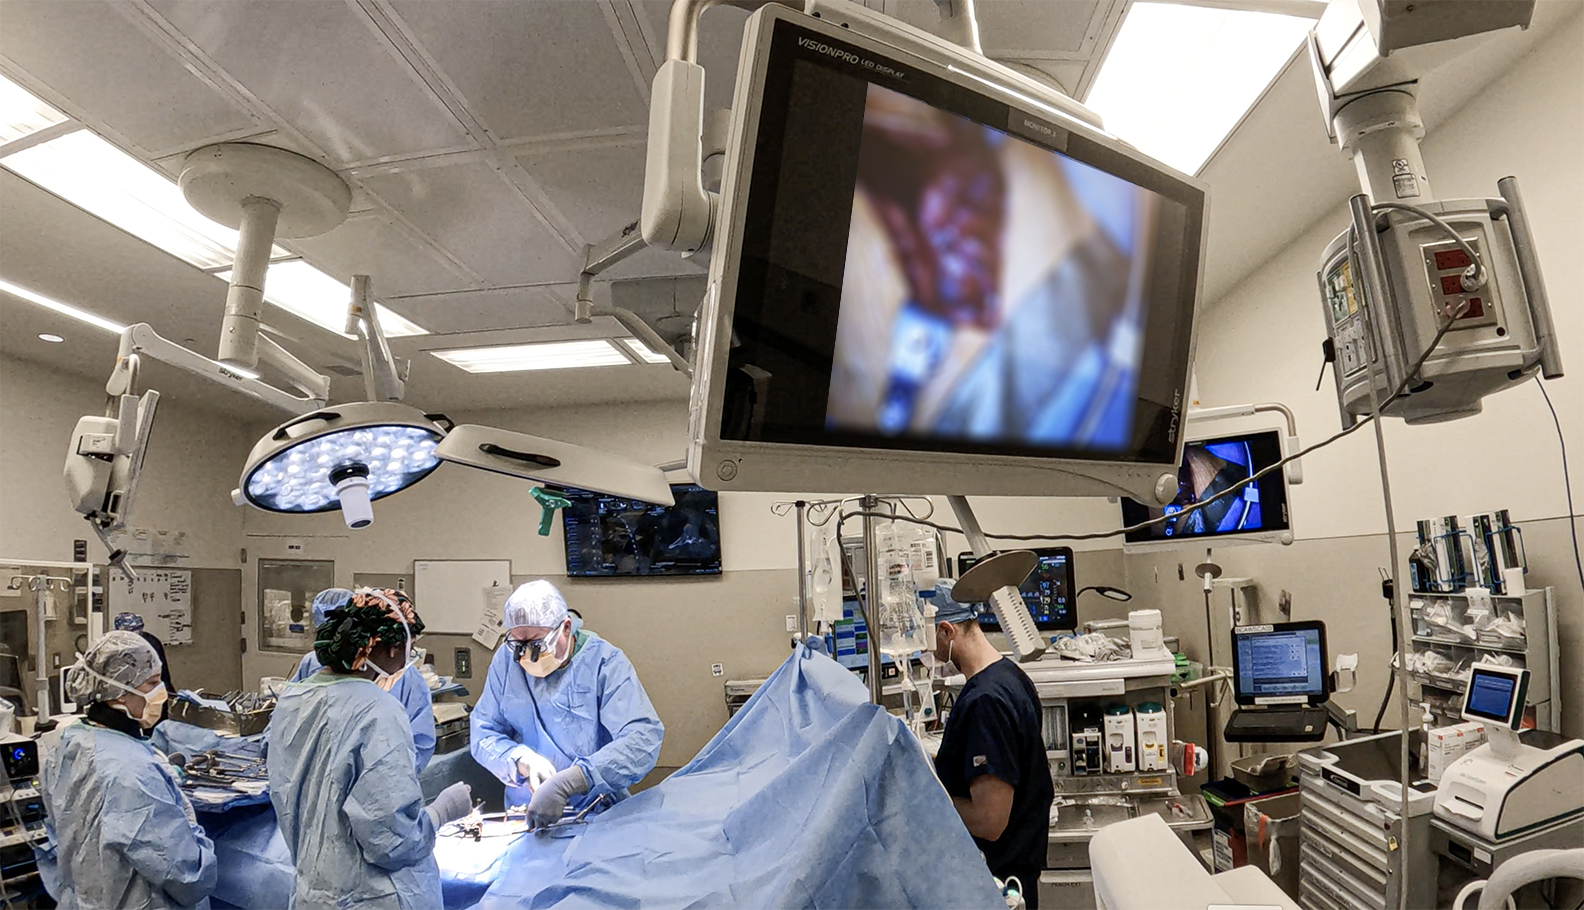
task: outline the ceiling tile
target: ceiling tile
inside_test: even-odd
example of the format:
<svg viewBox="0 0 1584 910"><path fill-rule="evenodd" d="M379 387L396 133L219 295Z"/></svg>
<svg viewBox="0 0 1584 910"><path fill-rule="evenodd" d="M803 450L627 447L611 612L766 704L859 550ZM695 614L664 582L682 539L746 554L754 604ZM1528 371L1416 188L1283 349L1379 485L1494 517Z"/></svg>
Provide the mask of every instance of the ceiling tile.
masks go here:
<svg viewBox="0 0 1584 910"><path fill-rule="evenodd" d="M641 209L646 151L642 144L567 150L544 154L518 156L517 160L584 237L597 243L636 219Z"/></svg>
<svg viewBox="0 0 1584 910"><path fill-rule="evenodd" d="M395 57L383 40L370 29L364 17L348 4L291 0L250 0L246 2L200 3L181 0L154 0L152 5L230 75L324 151L335 166L382 157L463 146L469 141L457 122L417 80L410 67Z"/></svg>
<svg viewBox="0 0 1584 910"><path fill-rule="evenodd" d="M382 300L392 296L430 293L468 285L468 277L445 262L437 252L421 245L406 233L380 216L371 214L352 218L335 229L317 237L293 241L292 246L316 265L340 280L347 282L352 274L372 275L376 297ZM434 329L426 323L419 321L426 328Z"/></svg>
<svg viewBox="0 0 1584 910"><path fill-rule="evenodd" d="M520 194L487 164L475 162L453 166L432 168L365 177L363 183L403 214L408 220L492 284L522 284L549 281L574 280L578 267L576 257L534 214Z"/></svg>
<svg viewBox="0 0 1584 910"><path fill-rule="evenodd" d="M572 312L553 290L542 288L516 288L468 291L406 297L389 302L404 315L429 329L434 335L568 324L572 322Z"/></svg>
<svg viewBox="0 0 1584 910"><path fill-rule="evenodd" d="M1046 0L994 0L977 6L982 45L989 56L1069 56L1086 50L1085 39L1101 3L1096 0L1065 0L1061 2Z"/></svg>
<svg viewBox="0 0 1584 910"><path fill-rule="evenodd" d="M581 0L471 0L464 2L409 0L392 5L465 99L471 112L500 140L646 123L647 110L598 3Z"/></svg>
<svg viewBox="0 0 1584 910"><path fill-rule="evenodd" d="M4 5L0 42L0 54L71 102L71 109L97 119L133 143L152 153L255 127L256 123L220 93L184 68L183 64L149 34L101 1L9 0Z"/></svg>

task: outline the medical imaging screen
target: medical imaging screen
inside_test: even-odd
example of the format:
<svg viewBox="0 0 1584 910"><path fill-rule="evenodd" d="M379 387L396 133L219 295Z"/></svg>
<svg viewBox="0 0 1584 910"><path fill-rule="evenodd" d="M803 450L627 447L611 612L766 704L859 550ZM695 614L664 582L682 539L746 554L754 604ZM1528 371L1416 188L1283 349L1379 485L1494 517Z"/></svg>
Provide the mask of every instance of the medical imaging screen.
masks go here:
<svg viewBox="0 0 1584 910"><path fill-rule="evenodd" d="M585 577L692 575L720 574L721 552L717 494L692 484L673 484L674 505L667 507L632 499L579 490L562 491L572 503L562 510L568 575Z"/></svg>
<svg viewBox="0 0 1584 910"><path fill-rule="evenodd" d="M1295 629L1297 630L1248 633L1238 633L1235 637L1237 677L1236 690L1239 695L1261 698L1301 695L1323 695L1325 690L1325 672L1321 633L1318 629Z"/></svg>
<svg viewBox="0 0 1584 910"><path fill-rule="evenodd" d="M1161 173L1068 130L919 71L887 79L887 68L819 41L793 45L770 60L748 199L721 432L722 438L841 446L1127 460L1171 460L1192 306L1202 197L1182 184L1163 185Z"/></svg>
<svg viewBox="0 0 1584 910"><path fill-rule="evenodd" d="M1128 543L1280 531L1289 528L1285 479L1281 470L1275 470L1256 481L1233 490L1239 483L1282 459L1278 432L1269 431L1249 435L1198 441L1185 444L1178 472L1179 488L1174 500L1162 508L1149 508L1129 498L1122 498L1123 525L1131 526L1164 516L1164 520L1125 535ZM1191 508L1200 503L1209 503L1202 508Z"/></svg>

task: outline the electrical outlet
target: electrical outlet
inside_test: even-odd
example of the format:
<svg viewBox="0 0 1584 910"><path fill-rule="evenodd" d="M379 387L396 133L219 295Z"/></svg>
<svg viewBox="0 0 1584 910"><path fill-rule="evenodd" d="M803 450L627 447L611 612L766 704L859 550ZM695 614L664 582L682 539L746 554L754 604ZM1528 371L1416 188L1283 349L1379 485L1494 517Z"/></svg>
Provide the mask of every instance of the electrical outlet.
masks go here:
<svg viewBox="0 0 1584 910"><path fill-rule="evenodd" d="M724 675L724 669L722 663L715 663L711 665L711 672L713 677L720 677Z"/></svg>
<svg viewBox="0 0 1584 910"><path fill-rule="evenodd" d="M797 631L797 616L794 614L787 614L785 617L785 630L788 632L793 632Z"/></svg>

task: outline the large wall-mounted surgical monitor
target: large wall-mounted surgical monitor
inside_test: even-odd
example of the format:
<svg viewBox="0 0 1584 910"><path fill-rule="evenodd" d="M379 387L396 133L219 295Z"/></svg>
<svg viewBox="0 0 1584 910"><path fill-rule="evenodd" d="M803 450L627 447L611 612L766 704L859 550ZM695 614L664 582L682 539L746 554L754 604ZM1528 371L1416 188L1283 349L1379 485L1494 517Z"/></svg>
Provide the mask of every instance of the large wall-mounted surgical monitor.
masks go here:
<svg viewBox="0 0 1584 910"><path fill-rule="evenodd" d="M1241 543L1293 542L1285 472L1277 469L1234 491L1233 487L1282 459L1282 437L1278 431L1272 430L1239 435L1186 441L1177 475L1177 496L1163 507L1153 507L1125 497L1121 500L1123 526L1132 527L1152 519L1165 519L1125 535L1125 548L1131 551L1166 548L1188 542L1202 542L1219 546ZM1207 502L1206 506L1197 510L1190 507Z"/></svg>
<svg viewBox="0 0 1584 910"><path fill-rule="evenodd" d="M1023 495L1154 495L1162 475L1176 473L1202 261L1206 189L1062 111L1075 110L1073 101L987 60L896 24L839 23L769 6L751 18L745 38L695 378L690 466L701 484L723 490L838 490Z"/></svg>

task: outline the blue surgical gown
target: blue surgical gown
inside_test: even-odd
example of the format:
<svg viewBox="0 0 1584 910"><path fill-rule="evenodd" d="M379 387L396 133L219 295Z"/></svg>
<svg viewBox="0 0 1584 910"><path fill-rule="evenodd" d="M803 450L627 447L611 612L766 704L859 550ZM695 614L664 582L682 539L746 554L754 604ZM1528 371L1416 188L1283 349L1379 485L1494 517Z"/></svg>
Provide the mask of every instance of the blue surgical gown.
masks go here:
<svg viewBox="0 0 1584 910"><path fill-rule="evenodd" d="M416 753L415 768L421 773L430 762L436 747L436 737L431 692L421 672L414 666L409 664L389 692L402 703L411 726ZM308 652L302 659L291 681L302 681L320 670L323 666L314 652Z"/></svg>
<svg viewBox="0 0 1584 910"><path fill-rule="evenodd" d="M503 644L493 657L484 689L471 716L470 743L474 759L506 784L506 805L527 805L531 795L518 772L514 751L523 745L549 760L559 772L575 764L582 769L590 785L589 792L572 803L578 808L603 795L612 803L628 797L628 788L655 768L665 730L625 653L591 632L578 631L579 645L567 664L545 678L530 677L515 660L509 646Z"/></svg>
<svg viewBox="0 0 1584 910"><path fill-rule="evenodd" d="M42 778L48 840L38 851L41 877L62 908L207 908L218 876L213 844L196 821L169 765L149 743L122 732L81 721L66 728L44 766Z"/></svg>
<svg viewBox="0 0 1584 910"><path fill-rule="evenodd" d="M317 672L306 681L286 684L268 726L270 795L282 833L296 865L296 882L291 908L389 908L393 910L429 910L442 906L439 872L433 855L435 827L426 809L412 759L412 733L400 706L375 684L362 678Z"/></svg>

